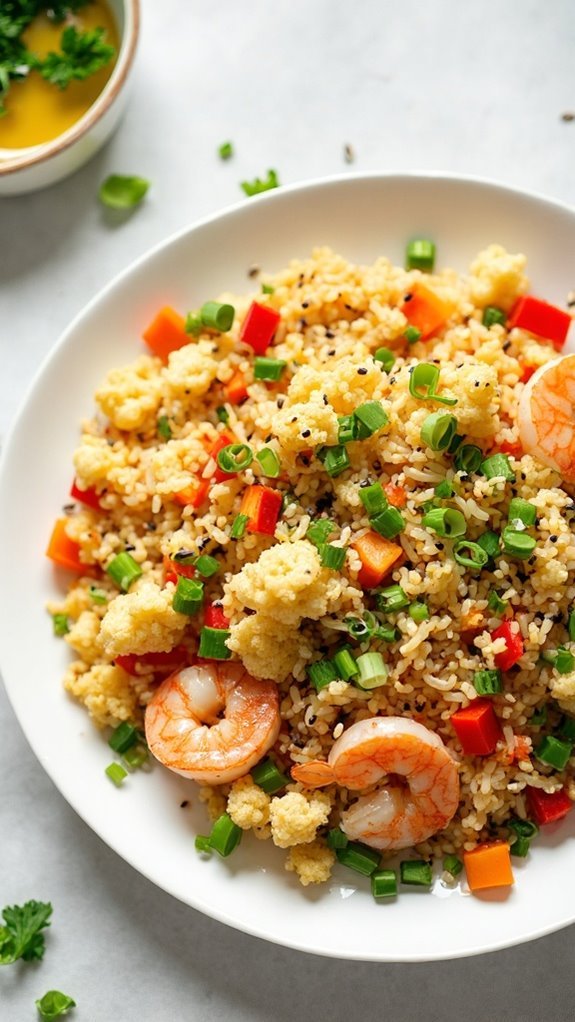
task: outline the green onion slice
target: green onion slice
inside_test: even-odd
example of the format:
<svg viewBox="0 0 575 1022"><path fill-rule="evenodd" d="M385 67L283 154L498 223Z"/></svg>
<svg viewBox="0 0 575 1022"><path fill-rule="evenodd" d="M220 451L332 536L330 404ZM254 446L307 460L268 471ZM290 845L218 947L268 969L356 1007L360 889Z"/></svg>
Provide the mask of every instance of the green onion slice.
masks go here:
<svg viewBox="0 0 575 1022"><path fill-rule="evenodd" d="M479 571L486 566L489 560L489 556L479 544L464 539L460 539L454 544L453 551L454 558L458 564L475 571Z"/></svg>
<svg viewBox="0 0 575 1022"><path fill-rule="evenodd" d="M377 482L368 485L359 487L359 497L365 509L370 516L384 510L387 506L388 502L381 483Z"/></svg>
<svg viewBox="0 0 575 1022"><path fill-rule="evenodd" d="M339 444L331 447L324 447L320 448L316 451L316 455L323 464L325 469L329 476L334 478L338 476L350 466L350 460L345 446Z"/></svg>
<svg viewBox="0 0 575 1022"><path fill-rule="evenodd" d="M397 880L397 873L392 869L381 869L371 874L371 888L372 894L375 899L392 897L396 895L398 887Z"/></svg>
<svg viewBox="0 0 575 1022"><path fill-rule="evenodd" d="M405 860L400 863L400 876L402 884L429 887L432 882L432 868L431 864L422 860Z"/></svg>
<svg viewBox="0 0 575 1022"><path fill-rule="evenodd" d="M116 787L120 787L125 779L128 775L127 771L119 764L114 762L105 767L105 773Z"/></svg>
<svg viewBox="0 0 575 1022"><path fill-rule="evenodd" d="M56 613L52 615L53 627L53 634L58 637L62 637L70 632L68 616L64 613Z"/></svg>
<svg viewBox="0 0 575 1022"><path fill-rule="evenodd" d="M457 399L443 396L437 394L437 385L439 381L440 371L436 365L429 363L420 363L413 368L410 374L409 387L410 394L415 398L421 400L432 400L450 406L457 404Z"/></svg>
<svg viewBox="0 0 575 1022"><path fill-rule="evenodd" d="M181 574L178 578L177 586L173 596L172 604L174 611L190 616L197 614L203 605L204 593L204 584L193 579L189 579Z"/></svg>
<svg viewBox="0 0 575 1022"><path fill-rule="evenodd" d="M195 562L195 569L202 577L207 578L211 577L218 572L220 568L220 564L218 560L210 555L202 554L197 559Z"/></svg>
<svg viewBox="0 0 575 1022"><path fill-rule="evenodd" d="M122 552L114 557L107 566L106 571L123 592L127 592L130 588L133 582L139 578L142 574L142 570L140 566L128 552Z"/></svg>
<svg viewBox="0 0 575 1022"><path fill-rule="evenodd" d="M202 325L209 329L223 333L229 331L233 323L235 315L235 310L233 306L228 304L211 301L207 301L201 308L199 313Z"/></svg>
<svg viewBox="0 0 575 1022"><path fill-rule="evenodd" d="M433 450L439 452L447 449L457 429L457 419L451 413L435 412L427 416L422 425L420 433L422 442Z"/></svg>
<svg viewBox="0 0 575 1022"><path fill-rule="evenodd" d="M474 673L473 683L476 690L479 695L491 695L501 693L503 688L501 672L497 669L489 670L485 669Z"/></svg>
<svg viewBox="0 0 575 1022"><path fill-rule="evenodd" d="M158 418L157 423L157 432L160 437L165 440L171 439L172 435L172 430L170 424L169 419L167 415L163 415Z"/></svg>
<svg viewBox="0 0 575 1022"><path fill-rule="evenodd" d="M221 449L217 455L217 461L219 468L227 474L234 474L245 470L251 465L254 456L251 447L246 444L230 444Z"/></svg>
<svg viewBox="0 0 575 1022"><path fill-rule="evenodd" d="M327 844L333 851L347 847L349 840L346 834L339 828L333 828L328 831L327 838Z"/></svg>
<svg viewBox="0 0 575 1022"><path fill-rule="evenodd" d="M309 679L314 688L319 691L328 685L333 681L339 678L338 672L331 660L325 659L308 665L306 669Z"/></svg>
<svg viewBox="0 0 575 1022"><path fill-rule="evenodd" d="M489 479L503 477L506 481L515 482L515 474L510 464L509 457L504 454L495 454L483 460L480 466L480 471Z"/></svg>
<svg viewBox="0 0 575 1022"><path fill-rule="evenodd" d="M341 647L333 656L333 664L337 673L337 677L343 680L348 681L359 673L359 669L350 647Z"/></svg>
<svg viewBox="0 0 575 1022"><path fill-rule="evenodd" d="M459 510L450 508L433 508L423 516L422 523L426 528L430 529L443 538L456 538L464 535L466 531L467 525L464 515Z"/></svg>
<svg viewBox="0 0 575 1022"><path fill-rule="evenodd" d="M385 663L381 654L377 652L369 652L358 656L356 663L359 673L355 680L355 684L362 689L370 690L385 685L387 681L388 671Z"/></svg>
<svg viewBox="0 0 575 1022"><path fill-rule="evenodd" d="M535 754L540 761L560 771L564 770L573 752L573 743L564 741L553 736L549 735L543 738L535 750Z"/></svg>
<svg viewBox="0 0 575 1022"><path fill-rule="evenodd" d="M496 324L505 325L506 319L506 315L504 311L497 307L493 306L488 306L484 308L482 319L482 324L488 328Z"/></svg>
<svg viewBox="0 0 575 1022"><path fill-rule="evenodd" d="M117 726L112 733L108 741L109 746L117 753L122 754L137 743L140 739L140 735L136 727L131 723L124 721Z"/></svg>
<svg viewBox="0 0 575 1022"><path fill-rule="evenodd" d="M339 862L348 867L363 875L368 876L375 872L380 862L380 853L374 849L360 842L355 842L349 841L345 847L336 849L336 855Z"/></svg>
<svg viewBox="0 0 575 1022"><path fill-rule="evenodd" d="M326 517L315 521L310 524L306 532L306 536L319 550L326 542L328 537L336 528L336 523Z"/></svg>
<svg viewBox="0 0 575 1022"><path fill-rule="evenodd" d="M281 463L276 451L269 447L265 447L256 453L256 459L260 465L265 475L269 478L276 478L280 475L281 469Z"/></svg>
<svg viewBox="0 0 575 1022"><path fill-rule="evenodd" d="M373 529L386 538L391 539L395 537L405 529L405 521L401 512L391 505L370 518L370 523Z"/></svg>
<svg viewBox="0 0 575 1022"><path fill-rule="evenodd" d="M279 381L287 365L286 361L269 357L261 356L254 357L254 379L272 381L276 382Z"/></svg>
<svg viewBox="0 0 575 1022"><path fill-rule="evenodd" d="M509 526L502 530L503 551L506 555L523 560L527 559L532 555L536 545L536 540L532 537L524 532L518 531Z"/></svg>
<svg viewBox="0 0 575 1022"><path fill-rule="evenodd" d="M255 784L268 794L272 794L283 788L289 782L289 778L280 771L274 761L268 757L251 769L250 773Z"/></svg>
<svg viewBox="0 0 575 1022"><path fill-rule="evenodd" d="M229 856L237 847L240 843L243 832L240 827L235 824L227 813L223 813L215 822L212 828L209 839L211 848L217 852L223 857Z"/></svg>
<svg viewBox="0 0 575 1022"><path fill-rule="evenodd" d="M345 561L346 555L346 548L338 547L332 544L324 544L319 549L321 564L326 567L332 570L340 571Z"/></svg>
<svg viewBox="0 0 575 1022"><path fill-rule="evenodd" d="M481 450L478 446L469 444L462 444L455 453L454 459L454 463L456 470L469 475L478 471L483 459L483 454Z"/></svg>
<svg viewBox="0 0 575 1022"><path fill-rule="evenodd" d="M424 602L416 601L408 607L408 613L414 622L419 623L429 619L430 616L428 607Z"/></svg>
<svg viewBox="0 0 575 1022"><path fill-rule="evenodd" d="M364 428L369 437L379 430L389 422L388 416L380 402L376 401L369 401L357 407L353 413L354 417Z"/></svg>
<svg viewBox="0 0 575 1022"><path fill-rule="evenodd" d="M432 272L434 266L436 249L434 242L428 239L414 239L408 243L406 251L406 267L408 270L417 269L428 272Z"/></svg>
<svg viewBox="0 0 575 1022"><path fill-rule="evenodd" d="M376 604L378 609L384 613L393 613L410 605L409 598L401 586L396 584L385 588L376 593Z"/></svg>
<svg viewBox="0 0 575 1022"><path fill-rule="evenodd" d="M230 533L230 537L233 539L241 539L245 533L249 520L249 516L242 514L238 514L234 520Z"/></svg>
<svg viewBox="0 0 575 1022"><path fill-rule="evenodd" d="M229 659L232 655L226 644L231 634L229 630L225 629L218 629L205 626L201 629L200 636L200 642L198 652L199 657L208 659L225 660Z"/></svg>

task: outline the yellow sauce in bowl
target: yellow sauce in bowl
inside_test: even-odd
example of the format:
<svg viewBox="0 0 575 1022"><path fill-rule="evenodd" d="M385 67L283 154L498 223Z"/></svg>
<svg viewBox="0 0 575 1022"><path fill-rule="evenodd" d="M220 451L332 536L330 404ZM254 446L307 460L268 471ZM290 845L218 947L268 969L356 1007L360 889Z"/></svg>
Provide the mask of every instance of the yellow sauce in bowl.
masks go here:
<svg viewBox="0 0 575 1022"><path fill-rule="evenodd" d="M118 55L120 40L114 17L105 0L94 0L76 14L72 22L80 32L100 27L105 28L105 41L114 46L116 53L107 65L83 81L73 81L63 90L43 79L37 71L31 71L26 79L12 82L5 101L6 113L0 120L0 148L17 149L32 146L53 140L64 132L83 116L100 94L112 74ZM60 52L60 42L65 23L55 24L43 14L35 19L23 35L23 41L29 50L44 58L50 51Z"/></svg>

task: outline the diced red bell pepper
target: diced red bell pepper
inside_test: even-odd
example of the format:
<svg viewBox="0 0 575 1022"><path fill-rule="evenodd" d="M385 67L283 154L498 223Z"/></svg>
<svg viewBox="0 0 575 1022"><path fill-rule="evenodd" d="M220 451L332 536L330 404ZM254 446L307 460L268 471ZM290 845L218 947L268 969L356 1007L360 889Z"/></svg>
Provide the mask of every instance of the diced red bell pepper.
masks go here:
<svg viewBox="0 0 575 1022"><path fill-rule="evenodd" d="M205 607L204 614L204 626L216 629L229 629L229 621L221 607L215 604L210 604Z"/></svg>
<svg viewBox="0 0 575 1022"><path fill-rule="evenodd" d="M94 487L92 487L85 489L80 489L77 483L76 479L74 479L70 491L70 496L74 499L95 510L101 510L100 498Z"/></svg>
<svg viewBox="0 0 575 1022"><path fill-rule="evenodd" d="M520 327L552 343L556 350L561 350L566 340L572 319L569 313L535 297L528 295L519 299L513 308L507 323L507 328Z"/></svg>
<svg viewBox="0 0 575 1022"><path fill-rule="evenodd" d="M524 644L517 623L513 621L505 621L490 634L492 640L504 637L507 649L493 656L497 668L503 671L508 670L517 663L523 654L524 650Z"/></svg>
<svg viewBox="0 0 575 1022"><path fill-rule="evenodd" d="M271 343L281 318L276 311L266 306L261 305L254 301L248 310L240 331L239 340L251 346L256 355L263 355Z"/></svg>
<svg viewBox="0 0 575 1022"><path fill-rule="evenodd" d="M165 577L165 582L172 581L177 582L178 576L183 576L187 578L191 578L195 577L195 569L193 565L189 564L184 564L178 561L170 559L169 557L165 556L163 560L164 561Z"/></svg>
<svg viewBox="0 0 575 1022"><path fill-rule="evenodd" d="M420 332L422 341L428 338L444 325L450 314L450 310L446 303L433 291L422 283L416 282L405 297L400 308L411 326L417 328Z"/></svg>
<svg viewBox="0 0 575 1022"><path fill-rule="evenodd" d="M451 717L451 721L465 755L491 755L495 750L496 746L502 735L501 727L490 700L481 698L473 700L467 708L456 711Z"/></svg>
<svg viewBox="0 0 575 1022"><path fill-rule="evenodd" d="M536 370L536 366L527 365L523 366L522 374L520 378L520 382L525 383L532 377Z"/></svg>
<svg viewBox="0 0 575 1022"><path fill-rule="evenodd" d="M233 474L225 473L216 463L216 467L211 476L207 478L197 478L192 485L174 494L174 499L183 506L190 505L198 509L206 499L213 482L220 482L233 477ZM236 438L230 433L223 431L209 450L209 457L215 460L220 450L229 445L236 443Z"/></svg>
<svg viewBox="0 0 575 1022"><path fill-rule="evenodd" d="M240 508L240 513L248 517L247 530L253 532L269 535L274 534L282 503L282 495L277 491L265 486L251 485L244 492Z"/></svg>
<svg viewBox="0 0 575 1022"><path fill-rule="evenodd" d="M555 822L563 818L573 807L573 803L563 789L554 793L549 793L537 788L528 786L526 792L529 814L534 817L536 823L541 826Z"/></svg>
<svg viewBox="0 0 575 1022"><path fill-rule="evenodd" d="M185 646L176 646L171 651L161 652L151 652L144 654L130 654L120 655L115 658L115 664L134 677L138 675L137 665L143 665L151 667L154 672L166 676L184 666L188 659L188 652Z"/></svg>

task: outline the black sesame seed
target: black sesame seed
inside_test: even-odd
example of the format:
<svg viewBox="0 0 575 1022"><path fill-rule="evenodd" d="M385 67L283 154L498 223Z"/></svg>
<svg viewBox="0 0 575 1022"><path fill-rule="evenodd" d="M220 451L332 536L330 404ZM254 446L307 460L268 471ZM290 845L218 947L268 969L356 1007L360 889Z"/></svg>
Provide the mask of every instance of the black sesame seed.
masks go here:
<svg viewBox="0 0 575 1022"><path fill-rule="evenodd" d="M323 402L326 407L329 403L328 398L326 394L323 394Z"/></svg>
<svg viewBox="0 0 575 1022"><path fill-rule="evenodd" d="M136 549L135 545L131 544L126 544L124 548L126 552L130 552L135 550Z"/></svg>
<svg viewBox="0 0 575 1022"><path fill-rule="evenodd" d="M185 799L187 800L183 800L180 804L180 808L185 809L183 808L187 808L189 804L189 800Z"/></svg>
<svg viewBox="0 0 575 1022"><path fill-rule="evenodd" d="M334 356L336 352L335 353L335 349L330 349L329 351L328 349L327 355L330 357Z"/></svg>
<svg viewBox="0 0 575 1022"><path fill-rule="evenodd" d="M277 398L276 403L276 404L279 409L283 408L283 406L285 402L285 398L281 396Z"/></svg>
<svg viewBox="0 0 575 1022"><path fill-rule="evenodd" d="M309 306L309 302L305 301L301 303L303 309L307 309Z"/></svg>
<svg viewBox="0 0 575 1022"><path fill-rule="evenodd" d="M260 267L257 265L252 265L248 270L247 274L249 278L253 278L257 276L260 272Z"/></svg>
<svg viewBox="0 0 575 1022"><path fill-rule="evenodd" d="M331 339L333 339L335 337L335 333L334 332L330 330L326 330L325 333L326 338Z"/></svg>
<svg viewBox="0 0 575 1022"><path fill-rule="evenodd" d="M308 726L312 726L315 722L317 718L316 715L314 715L312 714L309 719L308 724Z"/></svg>
<svg viewBox="0 0 575 1022"><path fill-rule="evenodd" d="M148 522L147 524L146 522L146 527L148 530L152 532L156 531L157 527L156 523L152 522Z"/></svg>
<svg viewBox="0 0 575 1022"><path fill-rule="evenodd" d="M552 543L556 543L558 539L558 536L556 535L553 535L549 536L549 541Z"/></svg>
<svg viewBox="0 0 575 1022"><path fill-rule="evenodd" d="M309 437L311 435L311 431L310 429L306 429L301 432L301 437L305 439Z"/></svg>
<svg viewBox="0 0 575 1022"><path fill-rule="evenodd" d="M357 371L358 374L364 376L362 375L367 375L368 371L368 369L364 367L360 367Z"/></svg>
<svg viewBox="0 0 575 1022"><path fill-rule="evenodd" d="M404 295L403 300L404 303L411 301L413 297L413 295L412 293L408 293Z"/></svg>

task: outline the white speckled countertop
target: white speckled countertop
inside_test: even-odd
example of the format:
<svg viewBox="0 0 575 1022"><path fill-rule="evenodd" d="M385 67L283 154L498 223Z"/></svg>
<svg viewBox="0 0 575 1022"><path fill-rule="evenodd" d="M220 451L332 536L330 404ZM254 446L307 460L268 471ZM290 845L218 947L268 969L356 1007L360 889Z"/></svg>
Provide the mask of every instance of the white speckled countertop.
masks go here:
<svg viewBox="0 0 575 1022"><path fill-rule="evenodd" d="M575 108L575 6L571 0L484 0L478 5L446 0L424 5L416 0L217 0L143 0L143 30L131 104L121 130L103 152L72 178L36 195L0 200L0 432L5 433L34 371L68 322L103 285L138 255L176 229L241 197L238 182L276 168L283 183L345 171L344 144L354 147L353 170L440 170L482 175L575 204L575 126L560 117ZM100 842L60 797L28 747L0 689L1 860L0 906L34 897L52 900L56 912L44 963L10 967L0 972L0 1018L5 1022L34 1020L34 999L55 986L76 997L78 1022L201 1020L233 1022L304 1019L394 1018L394 1022L515 1020L572 1019L573 927L531 944L475 959L428 965L379 965L325 960L266 944L205 918L153 887ZM154 182L147 202L122 226L112 224L95 200L99 182L110 172L139 173ZM215 155L219 143L232 139L237 155L225 164Z"/></svg>

